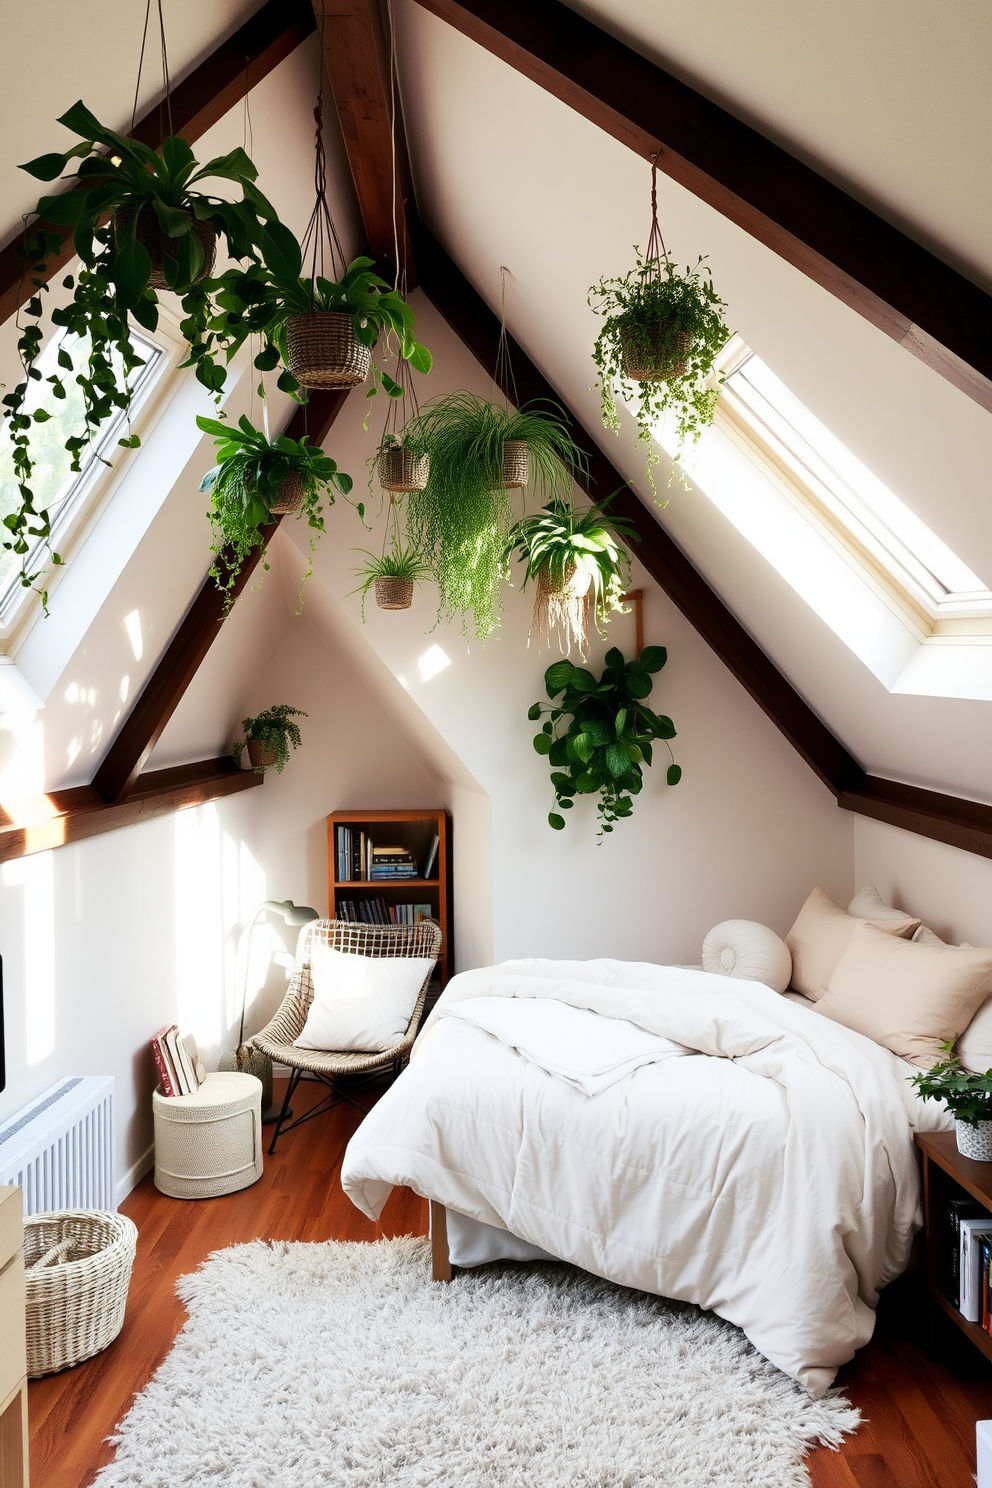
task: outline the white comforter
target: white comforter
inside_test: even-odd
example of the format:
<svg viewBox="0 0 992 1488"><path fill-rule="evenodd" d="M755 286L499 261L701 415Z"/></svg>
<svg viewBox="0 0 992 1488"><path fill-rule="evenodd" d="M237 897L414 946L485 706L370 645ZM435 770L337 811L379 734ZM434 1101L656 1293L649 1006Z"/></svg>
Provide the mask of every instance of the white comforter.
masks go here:
<svg viewBox="0 0 992 1488"><path fill-rule="evenodd" d="M818 1398L828 1387L838 1366L871 1337L878 1289L902 1271L920 1218L912 1130L949 1124L941 1108L919 1102L908 1085L908 1066L881 1047L758 984L676 968L615 961L563 962L531 960L463 973L453 979L416 1043L411 1064L365 1119L346 1150L342 1173L344 1190L367 1216L377 1218L393 1185L400 1184L482 1222L500 1227L572 1263L617 1282L712 1309L742 1328L757 1348ZM699 1053L644 1066L593 1098L537 1066L480 1028L438 1012L453 1001L481 997L550 998L638 1026Z"/></svg>

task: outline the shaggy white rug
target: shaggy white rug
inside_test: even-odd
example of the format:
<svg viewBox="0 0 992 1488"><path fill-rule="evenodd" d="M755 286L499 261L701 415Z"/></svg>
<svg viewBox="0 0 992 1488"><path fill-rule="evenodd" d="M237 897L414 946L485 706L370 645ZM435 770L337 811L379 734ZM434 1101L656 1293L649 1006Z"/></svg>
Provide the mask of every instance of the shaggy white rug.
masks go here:
<svg viewBox="0 0 992 1488"><path fill-rule="evenodd" d="M801 1459L816 1441L836 1445L860 1418L837 1392L816 1403L753 1349L739 1331L709 1314L621 1288L566 1267L499 1265L459 1276L448 1286L431 1282L427 1241L407 1238L371 1243L256 1243L219 1251L177 1287L190 1316L172 1351L118 1430L116 1461L97 1474L97 1488L387 1488L700 1488L806 1488L810 1480Z"/></svg>

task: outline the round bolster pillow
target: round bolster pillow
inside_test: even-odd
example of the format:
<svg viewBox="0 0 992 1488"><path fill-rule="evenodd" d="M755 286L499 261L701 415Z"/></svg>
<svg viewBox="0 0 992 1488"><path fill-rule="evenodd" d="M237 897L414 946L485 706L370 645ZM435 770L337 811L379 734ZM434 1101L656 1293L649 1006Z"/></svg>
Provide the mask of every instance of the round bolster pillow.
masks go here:
<svg viewBox="0 0 992 1488"><path fill-rule="evenodd" d="M709 931L702 946L702 964L706 972L760 982L778 992L784 992L789 984L792 972L792 956L786 944L775 932L758 922L738 919L722 922Z"/></svg>

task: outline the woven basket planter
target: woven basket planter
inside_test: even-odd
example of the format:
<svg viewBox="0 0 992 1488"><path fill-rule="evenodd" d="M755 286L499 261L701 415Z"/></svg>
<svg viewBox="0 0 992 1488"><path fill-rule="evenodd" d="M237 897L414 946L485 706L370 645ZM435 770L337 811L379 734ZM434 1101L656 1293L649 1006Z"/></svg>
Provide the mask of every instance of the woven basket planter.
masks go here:
<svg viewBox="0 0 992 1488"><path fill-rule="evenodd" d="M138 214L135 236L137 241L148 251L152 266L148 284L154 290L164 290L169 288L164 272L163 261L167 253L174 257L178 245L176 240L163 234L153 209L145 206ZM214 268L217 234L213 226L188 214L191 219L191 231L200 242L205 254L204 264L193 282L198 283L211 274ZM131 212L117 213L114 225L123 229L131 219Z"/></svg>
<svg viewBox="0 0 992 1488"><path fill-rule="evenodd" d="M293 514L301 509L305 493L305 485L303 480L298 474L291 474L283 480L278 489L277 496L269 505L270 512L274 515Z"/></svg>
<svg viewBox="0 0 992 1488"><path fill-rule="evenodd" d="M317 389L352 388L364 382L368 375L371 363L371 350L357 341L354 331L354 316L343 312L313 311L291 316L286 323L289 370L302 386Z"/></svg>
<svg viewBox="0 0 992 1488"><path fill-rule="evenodd" d="M266 769L274 767L277 761L276 753L274 748L257 739L252 738L247 741L247 751L249 760L252 767Z"/></svg>
<svg viewBox="0 0 992 1488"><path fill-rule="evenodd" d="M411 608L414 592L414 579L389 576L380 576L375 579L374 587L377 606L385 610L398 610Z"/></svg>
<svg viewBox="0 0 992 1488"><path fill-rule="evenodd" d="M526 486L529 476L529 450L525 441L509 440L504 443L501 464L503 489L514 489Z"/></svg>
<svg viewBox="0 0 992 1488"><path fill-rule="evenodd" d="M132 1221L121 1215L103 1211L70 1210L27 1217L24 1221L27 1373L33 1378L66 1369L98 1354L118 1336L123 1324L138 1231Z"/></svg>
<svg viewBox="0 0 992 1488"><path fill-rule="evenodd" d="M624 375L632 381L667 381L683 376L688 368L688 355L693 341L688 332L677 332L669 343L667 337L668 321L658 321L650 337L650 349L647 353L642 347L633 347L628 331L620 332L623 351ZM673 349L678 359L672 364Z"/></svg>
<svg viewBox="0 0 992 1488"><path fill-rule="evenodd" d="M423 490L427 484L430 467L429 454L419 455L403 447L394 446L380 451L377 460L378 477L382 489L389 492L413 492Z"/></svg>
<svg viewBox="0 0 992 1488"><path fill-rule="evenodd" d="M976 1126L956 1119L955 1123L957 1148L959 1153L974 1160L987 1162L992 1161L992 1121L980 1121Z"/></svg>

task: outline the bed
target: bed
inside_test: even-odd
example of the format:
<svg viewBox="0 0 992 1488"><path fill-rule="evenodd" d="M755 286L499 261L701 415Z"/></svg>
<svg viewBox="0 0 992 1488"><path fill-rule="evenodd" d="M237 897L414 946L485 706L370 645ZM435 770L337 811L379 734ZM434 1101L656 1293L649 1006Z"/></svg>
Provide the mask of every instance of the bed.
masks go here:
<svg viewBox="0 0 992 1488"><path fill-rule="evenodd" d="M689 969L611 960L580 962L525 960L463 973L452 980L417 1040L410 1065L367 1116L347 1147L342 1172L343 1189L367 1217L377 1218L394 1184L407 1186L446 1210L451 1259L464 1266L498 1258L564 1260L613 1281L710 1309L739 1326L760 1351L819 1399L837 1371L871 1336L878 1290L904 1270L921 1216L913 1131L945 1128L950 1120L939 1106L920 1103L908 1083L914 1068L873 1041L760 984ZM653 1039L674 1047L591 1095L514 1045L513 1024L568 1015L577 1009L607 1036Z"/></svg>

